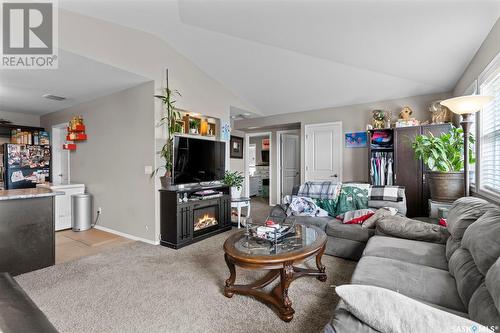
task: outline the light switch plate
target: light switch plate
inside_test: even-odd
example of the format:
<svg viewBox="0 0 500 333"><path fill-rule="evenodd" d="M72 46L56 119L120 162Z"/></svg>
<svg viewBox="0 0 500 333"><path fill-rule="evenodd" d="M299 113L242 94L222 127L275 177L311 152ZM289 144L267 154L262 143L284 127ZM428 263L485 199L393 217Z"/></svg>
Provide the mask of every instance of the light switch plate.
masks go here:
<svg viewBox="0 0 500 333"><path fill-rule="evenodd" d="M144 167L144 173L147 175L151 175L153 171L153 167L148 165Z"/></svg>

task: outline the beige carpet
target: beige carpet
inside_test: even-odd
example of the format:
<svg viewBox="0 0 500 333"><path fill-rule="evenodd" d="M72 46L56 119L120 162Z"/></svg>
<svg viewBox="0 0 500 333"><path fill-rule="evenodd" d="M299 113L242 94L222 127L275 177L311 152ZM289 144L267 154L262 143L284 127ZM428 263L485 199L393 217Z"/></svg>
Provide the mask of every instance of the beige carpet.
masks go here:
<svg viewBox="0 0 500 333"><path fill-rule="evenodd" d="M325 255L323 262L327 267L328 281L323 283L311 277L304 277L293 282L289 293L296 313L291 323L283 323L272 310L256 300L246 296L235 295L230 299L223 296L222 287L229 274L223 258L222 244L233 230L179 250L174 250L159 246L154 246L139 242L132 243L98 254L22 275L15 278L47 316L60 332L318 332L328 321L338 300L332 286L347 283L356 263ZM237 282L255 277L255 273L238 269Z"/></svg>

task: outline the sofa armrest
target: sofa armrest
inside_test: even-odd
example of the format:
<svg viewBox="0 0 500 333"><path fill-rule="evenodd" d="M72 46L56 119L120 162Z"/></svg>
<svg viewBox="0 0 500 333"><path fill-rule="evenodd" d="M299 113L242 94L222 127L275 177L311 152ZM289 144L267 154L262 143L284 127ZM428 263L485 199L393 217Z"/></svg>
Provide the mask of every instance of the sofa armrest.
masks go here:
<svg viewBox="0 0 500 333"><path fill-rule="evenodd" d="M447 229L439 225L432 224L395 215L397 216L387 216L377 222L377 226L376 227L378 232L389 236L414 240L430 242L434 243L445 244L450 235Z"/></svg>
<svg viewBox="0 0 500 333"><path fill-rule="evenodd" d="M0 332L6 333L23 332L57 333L57 331L40 309L35 304L28 296L15 280L8 273L0 273Z"/></svg>
<svg viewBox="0 0 500 333"><path fill-rule="evenodd" d="M288 204L276 204L271 210L269 216L272 217L285 218L289 215L287 215Z"/></svg>

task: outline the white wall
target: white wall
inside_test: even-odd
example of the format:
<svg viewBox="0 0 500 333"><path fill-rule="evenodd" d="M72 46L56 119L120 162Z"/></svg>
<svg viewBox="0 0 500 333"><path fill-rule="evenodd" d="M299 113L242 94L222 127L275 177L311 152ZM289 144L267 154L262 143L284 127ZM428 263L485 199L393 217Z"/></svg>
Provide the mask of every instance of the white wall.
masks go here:
<svg viewBox="0 0 500 333"><path fill-rule="evenodd" d="M95 60L152 79L157 94L163 86L165 78L165 69L168 68L170 73L170 87L179 90L183 96L178 99L177 107L194 112L219 118L224 122L229 122L229 114L231 106L254 112L254 108L241 101L238 97L203 72L187 59L176 51L163 40L151 34L93 18L81 15L65 10L60 10L59 22L60 28L59 39L59 47L69 51ZM161 128L154 127L162 112L162 105L160 101L156 101L153 108L146 107L136 111L145 113L144 119L136 121L149 121L149 113L154 114L154 121L149 124L151 130L147 139L149 146L143 148L149 151L153 149L157 151L164 143L164 134ZM156 241L159 234L159 197L157 193L160 181L156 180L155 184L146 190L145 197L154 192L155 200L155 216L154 231L147 235ZM111 187L107 191L116 192L116 201L123 193ZM159 166L162 161L156 156L155 164ZM130 129L122 128L125 134ZM226 165L230 165L228 156ZM116 117L121 116L117 110Z"/></svg>
<svg viewBox="0 0 500 333"><path fill-rule="evenodd" d="M41 116L15 112L1 111L0 112L0 119L2 119L10 121L14 124L16 125L27 126L32 126L36 127L40 126L40 117Z"/></svg>
<svg viewBox="0 0 500 333"><path fill-rule="evenodd" d="M464 92L483 71L490 62L494 59L496 55L500 53L500 19L498 19L490 32L483 42L482 44L457 83L453 92L455 96L461 96Z"/></svg>

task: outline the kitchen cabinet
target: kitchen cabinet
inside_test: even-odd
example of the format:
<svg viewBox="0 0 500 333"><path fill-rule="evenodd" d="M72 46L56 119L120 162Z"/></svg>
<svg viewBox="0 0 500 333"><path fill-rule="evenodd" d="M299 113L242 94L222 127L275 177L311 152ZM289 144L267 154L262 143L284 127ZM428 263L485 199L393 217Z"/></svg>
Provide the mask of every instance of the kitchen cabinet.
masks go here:
<svg viewBox="0 0 500 333"><path fill-rule="evenodd" d="M57 231L65 229L68 229L72 227L72 203L71 196L75 194L81 194L85 193L85 184L58 184L60 185L51 184L49 185L43 184L38 187L46 187L58 192L62 192L65 194L55 197L54 211L55 219L55 230Z"/></svg>

